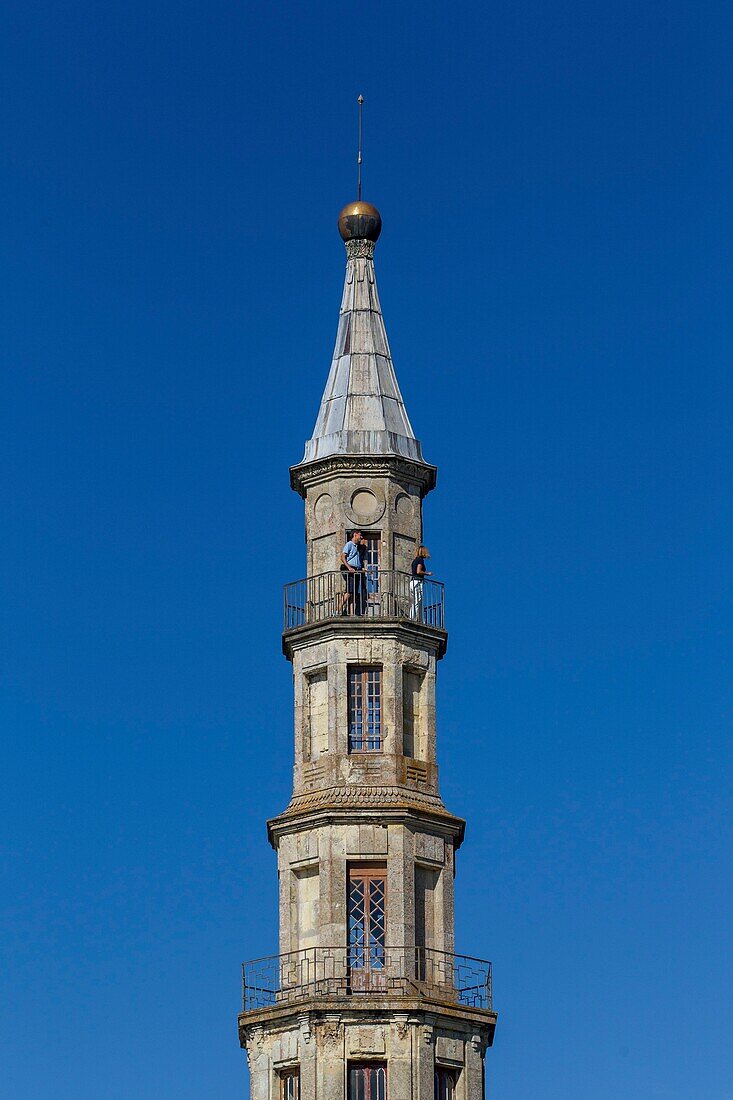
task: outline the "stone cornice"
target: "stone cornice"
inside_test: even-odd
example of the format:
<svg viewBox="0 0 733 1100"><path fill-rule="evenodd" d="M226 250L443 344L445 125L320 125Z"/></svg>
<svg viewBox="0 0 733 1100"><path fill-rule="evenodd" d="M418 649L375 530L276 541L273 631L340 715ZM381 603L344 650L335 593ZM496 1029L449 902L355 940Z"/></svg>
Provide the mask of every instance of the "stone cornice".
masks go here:
<svg viewBox="0 0 733 1100"><path fill-rule="evenodd" d="M240 1043L243 1048L256 1039L262 1029L268 1032L289 1026L303 1026L306 1014L308 1018L307 1026L315 1033L316 1025L338 1013L340 1022L350 1024L365 1022L392 1024L396 1013L402 1017L406 1014L410 1025L447 1028L465 1034L477 1034L484 1047L492 1044L498 1014L491 1009L469 1007L431 997L421 998L406 998L377 994L373 995L359 994L358 1000L354 996L305 999L295 1003L283 1004L241 1013L238 1018Z"/></svg>
<svg viewBox="0 0 733 1100"><path fill-rule="evenodd" d="M308 488L331 480L335 477L359 477L367 474L373 476L388 476L393 475L404 479L418 486L422 498L435 487L437 476L437 467L395 455L353 455L344 454L331 456L308 463L298 464L290 468L290 487L304 497Z"/></svg>
<svg viewBox="0 0 733 1100"><path fill-rule="evenodd" d="M404 788L381 787L336 788L296 795L283 813L267 822L268 839L274 848L282 835L301 831L304 827L313 828L326 824L333 825L364 823L425 825L452 840L456 850L460 847L465 835L465 821L446 810L439 797L427 795Z"/></svg>
<svg viewBox="0 0 733 1100"><path fill-rule="evenodd" d="M429 642L438 659L443 657L447 649L447 631L405 618L392 619L348 616L344 618L334 618L321 620L285 631L282 636L282 652L291 661L296 650L315 641L342 640L355 637L367 637L375 633L382 637L396 637L409 642Z"/></svg>

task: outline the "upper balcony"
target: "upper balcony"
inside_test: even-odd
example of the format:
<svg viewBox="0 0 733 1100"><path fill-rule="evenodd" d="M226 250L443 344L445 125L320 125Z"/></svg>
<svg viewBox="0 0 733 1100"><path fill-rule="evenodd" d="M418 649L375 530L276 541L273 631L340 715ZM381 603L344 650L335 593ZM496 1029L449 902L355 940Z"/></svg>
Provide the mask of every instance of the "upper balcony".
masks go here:
<svg viewBox="0 0 733 1100"><path fill-rule="evenodd" d="M324 621L343 618L373 620L406 620L441 631L445 631L444 602L444 587L442 583L431 578L420 579L396 570L367 570L360 573L332 571L312 576L284 585L284 631L290 631Z"/></svg>
<svg viewBox="0 0 733 1100"><path fill-rule="evenodd" d="M449 1006L492 1012L492 975L490 962L419 946L387 947L374 943L371 947L353 946L342 949L315 947L243 963L243 1011L247 1013L296 1004L305 1000L324 1000L347 997L385 997L437 1002Z"/></svg>

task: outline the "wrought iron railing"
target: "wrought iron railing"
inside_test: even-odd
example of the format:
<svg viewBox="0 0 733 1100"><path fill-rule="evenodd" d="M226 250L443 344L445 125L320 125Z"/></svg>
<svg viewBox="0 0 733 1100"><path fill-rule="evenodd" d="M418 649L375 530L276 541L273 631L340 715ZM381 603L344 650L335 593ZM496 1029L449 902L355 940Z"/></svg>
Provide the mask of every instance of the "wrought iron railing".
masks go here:
<svg viewBox="0 0 733 1100"><path fill-rule="evenodd" d="M384 994L395 996L438 999L478 1009L492 1009L492 975L490 962L422 947L406 946L395 948L387 947L365 953L363 948L334 948L314 947L243 963L243 1009L247 1012L306 999Z"/></svg>
<svg viewBox="0 0 733 1100"><path fill-rule="evenodd" d="M366 570L360 573L333 571L319 574L287 584L284 588L284 627L286 631L324 620L344 616L362 616L369 619L409 619L439 629L444 629L444 585L430 578L420 579L399 571L391 570Z"/></svg>

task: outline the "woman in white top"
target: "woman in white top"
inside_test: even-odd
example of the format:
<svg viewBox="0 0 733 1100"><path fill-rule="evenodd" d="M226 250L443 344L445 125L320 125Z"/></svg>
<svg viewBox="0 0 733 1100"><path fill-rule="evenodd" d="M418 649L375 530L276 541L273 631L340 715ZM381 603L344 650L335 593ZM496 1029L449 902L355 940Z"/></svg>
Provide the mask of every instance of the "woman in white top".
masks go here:
<svg viewBox="0 0 733 1100"><path fill-rule="evenodd" d="M424 545L420 545L411 564L411 578L410 582L411 600L410 617L415 620L422 620L423 590L424 577L433 575L426 570L426 562L430 556L428 549Z"/></svg>

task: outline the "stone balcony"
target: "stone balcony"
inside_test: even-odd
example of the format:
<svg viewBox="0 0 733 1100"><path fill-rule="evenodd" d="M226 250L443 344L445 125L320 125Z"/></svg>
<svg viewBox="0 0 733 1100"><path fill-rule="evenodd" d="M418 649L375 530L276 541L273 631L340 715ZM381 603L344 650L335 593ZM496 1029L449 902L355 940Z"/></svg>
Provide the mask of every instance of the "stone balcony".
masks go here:
<svg viewBox="0 0 733 1100"><path fill-rule="evenodd" d="M402 999L437 1002L448 1006L492 1012L492 971L490 962L418 946L386 947L374 945L369 947L326 948L316 947L258 959L243 964L243 1012L249 1013L312 1000L324 1001L355 997Z"/></svg>
<svg viewBox="0 0 733 1100"><path fill-rule="evenodd" d="M394 570L368 570L360 574L351 574L335 571L318 574L284 585L284 631L289 632L324 621L346 618L351 621L401 620L445 632L444 589L443 583L429 578L420 581L409 574Z"/></svg>

